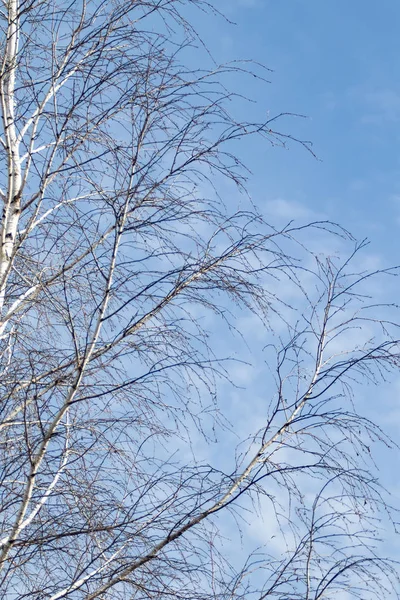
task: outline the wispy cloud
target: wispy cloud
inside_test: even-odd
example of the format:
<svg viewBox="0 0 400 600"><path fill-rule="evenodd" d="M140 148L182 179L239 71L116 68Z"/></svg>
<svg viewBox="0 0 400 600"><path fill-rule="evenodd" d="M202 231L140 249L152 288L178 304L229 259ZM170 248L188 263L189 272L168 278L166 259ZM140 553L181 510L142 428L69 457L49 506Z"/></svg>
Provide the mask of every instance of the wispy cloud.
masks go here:
<svg viewBox="0 0 400 600"><path fill-rule="evenodd" d="M265 211L267 215L280 219L290 220L299 219L313 219L317 217L314 212L304 205L296 201L291 200L291 201L281 198L276 198L269 201L265 204Z"/></svg>

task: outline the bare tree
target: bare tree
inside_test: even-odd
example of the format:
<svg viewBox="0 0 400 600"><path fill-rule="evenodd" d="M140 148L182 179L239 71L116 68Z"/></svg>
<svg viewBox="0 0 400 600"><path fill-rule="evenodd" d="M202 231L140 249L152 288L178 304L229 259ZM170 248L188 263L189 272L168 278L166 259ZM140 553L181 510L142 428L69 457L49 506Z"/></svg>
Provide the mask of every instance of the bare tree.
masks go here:
<svg viewBox="0 0 400 600"><path fill-rule="evenodd" d="M7 0L3 0L0 92L2 117L0 193L3 205L0 254L1 412L1 525L0 558L2 599L182 598L329 598L343 590L364 599L392 590L396 580L395 563L380 555L372 513L391 515L384 493L368 467L372 440L391 446L390 439L352 404L351 388L359 379L377 381L398 365L397 325L389 306L378 308L364 296L371 277L395 275L395 271L352 274L350 263L315 257L302 246L303 226L274 228L251 206L238 212L217 193L223 177L243 188L246 170L234 153L236 141L257 134L273 145L284 144L292 138L275 130L276 117L263 123L241 122L227 111L233 96L224 85L225 75L263 76L247 63L191 69L186 51L202 44L185 16L194 10L216 11L204 0ZM202 322L207 313L219 332L235 331L234 311L257 315L268 346L268 364L277 359L275 388L265 389L265 418L241 455L232 448L233 471L227 472L181 451L198 432L207 440L209 422L222 431L225 423L216 401L217 382L231 373L214 346L215 337ZM240 520L257 499L277 522L286 545L285 556L253 555L242 568L225 556L215 537L226 514ZM328 236L348 234L327 223L313 223L306 228ZM284 282L298 290L297 302L289 306L281 287ZM347 333L361 325L370 334L360 340ZM287 328L280 338L273 334L275 318Z"/></svg>

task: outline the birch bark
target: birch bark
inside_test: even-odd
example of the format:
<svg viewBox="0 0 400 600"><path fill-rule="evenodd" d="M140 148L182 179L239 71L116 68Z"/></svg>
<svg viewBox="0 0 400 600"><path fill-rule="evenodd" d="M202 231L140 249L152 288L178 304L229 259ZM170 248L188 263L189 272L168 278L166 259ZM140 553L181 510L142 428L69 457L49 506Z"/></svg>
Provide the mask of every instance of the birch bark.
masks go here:
<svg viewBox="0 0 400 600"><path fill-rule="evenodd" d="M21 207L21 170L20 151L15 118L15 86L19 41L19 21L18 0L10 0L7 5L8 15L8 24L4 55L1 68L0 84L1 107L8 166L7 179L7 188L4 195L4 203L1 226L0 271L0 316L3 312L7 282L11 268Z"/></svg>

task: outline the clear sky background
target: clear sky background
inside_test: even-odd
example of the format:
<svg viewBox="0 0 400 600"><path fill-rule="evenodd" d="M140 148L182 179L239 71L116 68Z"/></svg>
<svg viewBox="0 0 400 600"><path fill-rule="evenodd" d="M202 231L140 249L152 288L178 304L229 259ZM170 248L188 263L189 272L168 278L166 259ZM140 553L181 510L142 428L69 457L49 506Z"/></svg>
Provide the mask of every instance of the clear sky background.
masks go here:
<svg viewBox="0 0 400 600"><path fill-rule="evenodd" d="M377 248L393 262L398 261L397 240L400 217L400 2L392 0L221 0L221 9L237 25L229 26L220 20L208 21L204 34L217 60L244 58L257 60L274 70L268 75L271 83L268 87L247 84L245 92L257 101L257 110L272 115L284 111L305 114L309 119L282 122L281 128L303 139L312 140L319 162L293 145L289 152L253 147L248 162L253 172L250 189L259 203L278 199L305 207L348 226L357 237L367 236Z"/></svg>
<svg viewBox="0 0 400 600"><path fill-rule="evenodd" d="M271 69L268 87L250 79L241 91L256 102L251 109L257 119L287 111L304 115L308 119L285 119L277 128L305 140L311 140L318 160L298 145L290 144L288 150L274 148L254 139L239 150L252 171L248 186L255 203L271 217L272 222L294 220L330 219L346 227L359 239L367 237L371 242L366 255L372 266L400 265L399 236L400 212L400 3L396 0L253 0L222 0L218 6L235 25L231 25L221 19L204 19L196 13L198 30L218 62L244 58L257 60ZM400 378L395 375L390 385L363 389L361 398L368 410L396 438L400 423L399 395ZM243 367L241 375L248 394L259 397L260 411L265 400L266 381L265 368L256 361L254 370ZM399 455L393 454L389 461L383 452L378 458L384 482L394 494L395 503L400 501L397 471ZM257 410L246 416L246 398L238 392L227 399L233 420L257 420ZM396 538L389 537L384 544L387 553L396 553ZM399 301L400 285L392 284L392 300ZM258 524L253 532L260 542L266 541ZM249 327L249 336L258 334Z"/></svg>

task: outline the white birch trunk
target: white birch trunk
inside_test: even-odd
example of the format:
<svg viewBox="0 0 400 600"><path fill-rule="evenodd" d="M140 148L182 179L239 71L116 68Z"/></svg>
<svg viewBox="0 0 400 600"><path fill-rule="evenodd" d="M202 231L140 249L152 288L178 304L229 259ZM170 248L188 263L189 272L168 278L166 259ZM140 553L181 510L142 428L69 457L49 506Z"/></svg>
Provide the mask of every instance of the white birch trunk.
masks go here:
<svg viewBox="0 0 400 600"><path fill-rule="evenodd" d="M4 307L7 282L11 267L21 207L21 174L20 151L15 122L15 80L17 64L19 32L18 0L10 0L8 4L8 20L7 37L2 67L0 84L1 106L7 158L8 163L7 184L7 189L5 193L1 227L0 270L0 315Z"/></svg>

